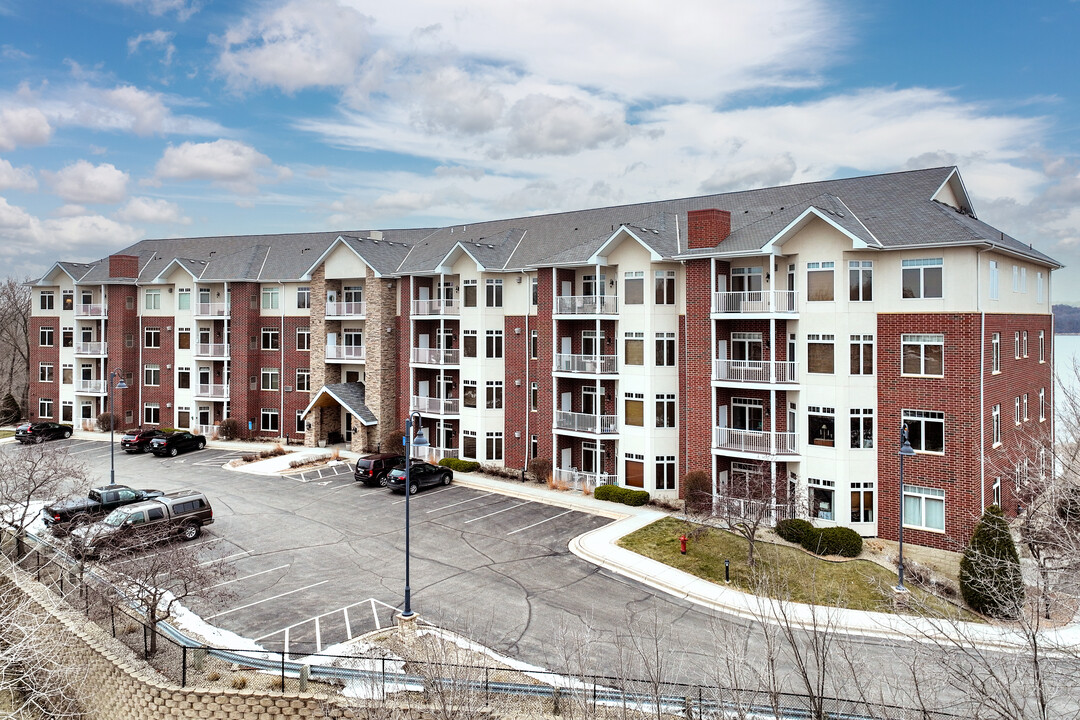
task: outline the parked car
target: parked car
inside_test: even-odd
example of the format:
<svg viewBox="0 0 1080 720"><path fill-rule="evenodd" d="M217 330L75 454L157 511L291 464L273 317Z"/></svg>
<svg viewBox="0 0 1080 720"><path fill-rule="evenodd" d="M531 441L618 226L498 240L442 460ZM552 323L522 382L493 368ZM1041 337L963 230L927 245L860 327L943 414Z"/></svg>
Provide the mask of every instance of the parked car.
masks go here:
<svg viewBox="0 0 1080 720"><path fill-rule="evenodd" d="M94 558L111 551L130 549L173 538L189 541L199 537L203 526L214 523L212 507L204 494L194 490L184 490L165 494L157 498L115 509L101 521L74 529L72 533L72 549L77 556Z"/></svg>
<svg viewBox="0 0 1080 720"><path fill-rule="evenodd" d="M201 450L206 446L206 440L204 436L182 431L178 431L153 438L150 442L149 451L158 456L166 456L174 457L180 452L196 449Z"/></svg>
<svg viewBox="0 0 1080 720"><path fill-rule="evenodd" d="M428 487L434 485L449 485L453 478L452 470L446 467L433 465L425 462L415 462L410 466L409 493L414 494L422 487ZM385 483L386 487L396 492L405 492L406 472L404 467L397 467L390 472Z"/></svg>
<svg viewBox="0 0 1080 720"><path fill-rule="evenodd" d="M46 440L71 437L73 430L72 425L52 422L43 422L31 423L20 424L16 429L16 439L23 443L40 443Z"/></svg>
<svg viewBox="0 0 1080 720"><path fill-rule="evenodd" d="M153 439L159 437L163 437L167 434L156 428L147 429L135 428L124 431L125 432L121 439L121 445L125 452L130 454L135 453L143 453L147 452Z"/></svg>
<svg viewBox="0 0 1080 720"><path fill-rule="evenodd" d="M405 458L402 454L384 453L366 456L358 459L355 467L354 476L355 480L370 486L380 485L385 486L387 477L392 469L404 464Z"/></svg>
<svg viewBox="0 0 1080 720"><path fill-rule="evenodd" d="M91 522L119 507L162 496L163 491L148 489L135 489L122 485L109 485L89 490L86 496L71 497L51 503L42 510L43 523L55 532Z"/></svg>

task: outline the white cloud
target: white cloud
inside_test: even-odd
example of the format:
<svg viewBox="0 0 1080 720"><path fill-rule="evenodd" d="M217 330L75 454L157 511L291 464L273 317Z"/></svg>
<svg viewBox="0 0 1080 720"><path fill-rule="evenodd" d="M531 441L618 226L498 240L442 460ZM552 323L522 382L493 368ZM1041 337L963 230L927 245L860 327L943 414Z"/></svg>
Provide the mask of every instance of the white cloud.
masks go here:
<svg viewBox="0 0 1080 720"><path fill-rule="evenodd" d="M80 160L55 173L43 173L57 195L68 202L101 204L119 202L124 199L129 178L128 174L117 169L114 165L107 163L95 165L84 160Z"/></svg>
<svg viewBox="0 0 1080 720"><path fill-rule="evenodd" d="M183 215L180 206L167 200L144 197L132 197L128 203L113 215L118 219L127 222L161 224L176 224L187 225L191 223L191 219Z"/></svg>
<svg viewBox="0 0 1080 720"><path fill-rule="evenodd" d="M175 33L165 31L160 29L151 32L138 35L128 40L128 50L129 54L135 54L139 52L142 45L149 45L161 48L164 54L162 61L162 65L169 66L171 63L177 47L172 42Z"/></svg>
<svg viewBox="0 0 1080 720"><path fill-rule="evenodd" d="M141 233L129 226L99 215L84 215L43 221L43 230L51 245L66 249L76 248L88 244L102 244L107 246L116 247L134 242L140 238Z"/></svg>
<svg viewBox="0 0 1080 720"><path fill-rule="evenodd" d="M0 158L0 191L9 189L22 190L33 190L37 188L37 181L31 168L27 167L17 168L12 166L9 161Z"/></svg>
<svg viewBox="0 0 1080 720"><path fill-rule="evenodd" d="M84 206L76 204L66 204L56 209L51 213L55 217L73 217L85 215L87 214L87 210Z"/></svg>
<svg viewBox="0 0 1080 720"><path fill-rule="evenodd" d="M557 98L549 95L533 94L518 101L509 112L511 135L508 150L512 155L529 156L546 154L561 155L576 154L582 150L594 148L606 143L621 144L629 136L629 129L621 117L614 113L603 113L574 98Z"/></svg>
<svg viewBox="0 0 1080 720"><path fill-rule="evenodd" d="M179 146L169 146L157 164L154 178L180 180L208 180L222 185L238 193L255 193L259 184L278 181L291 176L291 172L286 168L274 165L269 158L246 144L234 140L220 139L214 142L202 143L185 142Z"/></svg>
<svg viewBox="0 0 1080 720"><path fill-rule="evenodd" d="M17 107L0 110L0 151L9 151L20 145L42 145L48 142L51 136L52 128L44 113L33 107Z"/></svg>
<svg viewBox="0 0 1080 720"><path fill-rule="evenodd" d="M179 21L185 21L200 10L203 3L199 0L112 0L123 5L142 9L157 17L170 13L175 13Z"/></svg>

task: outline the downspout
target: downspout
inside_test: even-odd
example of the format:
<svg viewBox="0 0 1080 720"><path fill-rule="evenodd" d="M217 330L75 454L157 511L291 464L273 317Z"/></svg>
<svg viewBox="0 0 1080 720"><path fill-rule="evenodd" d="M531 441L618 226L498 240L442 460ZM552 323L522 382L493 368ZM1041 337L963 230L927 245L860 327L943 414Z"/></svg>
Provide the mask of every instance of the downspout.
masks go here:
<svg viewBox="0 0 1080 720"><path fill-rule="evenodd" d="M985 376L985 346L986 314L983 307L981 285L982 260L981 255L992 248L986 248L977 252L977 271L976 275L977 309L980 315L980 334L979 413L980 421L979 428L980 438L979 451L980 467L980 511L984 511L986 507L985 488ZM903 503L903 495L899 500Z"/></svg>
<svg viewBox="0 0 1080 720"><path fill-rule="evenodd" d="M228 391L228 397L225 398L223 409L223 419L230 417L231 413L231 356L232 352L231 341L231 297L228 282L224 280L223 285L224 300L226 305L225 312L223 316L224 330L223 340L225 340L228 351L228 357L224 362L223 383ZM210 417L211 425L214 421L214 417ZM213 378L212 372L210 379L212 384Z"/></svg>
<svg viewBox="0 0 1080 720"><path fill-rule="evenodd" d="M719 494L717 484L718 463L716 453L712 451L712 439L715 435L718 424L718 411L716 397L716 389L712 384L712 371L710 368L709 397L711 424L709 428L709 444L712 469L712 503L714 510L717 506ZM716 292L717 262L715 257L710 259L710 289L709 304L710 346L709 355L710 365L714 365L717 350L716 321L711 318L712 305ZM688 342L684 337L684 347L688 347ZM686 472L690 471L688 462Z"/></svg>
<svg viewBox="0 0 1080 720"><path fill-rule="evenodd" d="M530 424L532 408L531 401L530 367L531 357L531 336L529 320L532 305L531 298L531 278L525 271L521 270L522 275L529 284L526 290L527 296L525 318L525 339L526 343L525 356L525 377L524 381L528 400L525 415L525 437L527 445L523 460L523 472L527 470L530 458L531 445Z"/></svg>
<svg viewBox="0 0 1080 720"><path fill-rule="evenodd" d="M558 463L558 444L555 440L556 435L555 430L557 414L559 410L558 399L558 380L552 373L552 440L552 466L557 469L561 469ZM552 333L552 357L554 358L558 341L557 322L554 318L557 310L558 286L557 269L553 266L551 270L552 294L552 317L551 321Z"/></svg>
<svg viewBox="0 0 1080 720"><path fill-rule="evenodd" d="M284 361L285 333L285 307L285 285L284 281L278 281L281 288L281 300L279 304L280 312L279 358L279 366L281 373L279 381L279 433L284 434L284 429L286 420L284 414L284 387L286 379L284 375L285 366ZM349 420L351 429L351 417Z"/></svg>

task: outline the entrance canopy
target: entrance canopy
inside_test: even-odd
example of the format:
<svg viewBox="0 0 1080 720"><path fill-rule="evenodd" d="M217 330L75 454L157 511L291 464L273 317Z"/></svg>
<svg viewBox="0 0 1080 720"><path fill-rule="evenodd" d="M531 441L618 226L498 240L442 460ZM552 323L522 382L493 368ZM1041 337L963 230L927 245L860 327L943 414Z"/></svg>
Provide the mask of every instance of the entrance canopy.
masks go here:
<svg viewBox="0 0 1080 720"><path fill-rule="evenodd" d="M301 416L306 419L311 411L316 408L332 407L336 405L343 407L365 426L374 426L379 421L365 403L365 389L363 383L341 383L323 386L315 395Z"/></svg>

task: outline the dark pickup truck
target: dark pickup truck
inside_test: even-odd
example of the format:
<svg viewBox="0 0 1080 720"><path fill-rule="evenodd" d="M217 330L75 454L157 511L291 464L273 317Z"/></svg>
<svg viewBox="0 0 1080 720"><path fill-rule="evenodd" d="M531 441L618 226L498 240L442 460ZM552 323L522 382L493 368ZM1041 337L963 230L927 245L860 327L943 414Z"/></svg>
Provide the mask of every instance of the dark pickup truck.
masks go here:
<svg viewBox="0 0 1080 720"><path fill-rule="evenodd" d="M165 494L156 498L116 509L101 521L74 529L71 533L73 550L78 557L97 558L106 553L132 550L173 538L185 541L195 540L201 533L202 527L214 523L213 511L207 498L203 493L193 490L183 490Z"/></svg>
<svg viewBox="0 0 1080 720"><path fill-rule="evenodd" d="M73 497L54 502L45 507L42 512L44 522L47 527L62 529L87 523L107 514L118 507L162 496L163 491L148 489L135 489L121 485L110 485L89 490L87 497Z"/></svg>

